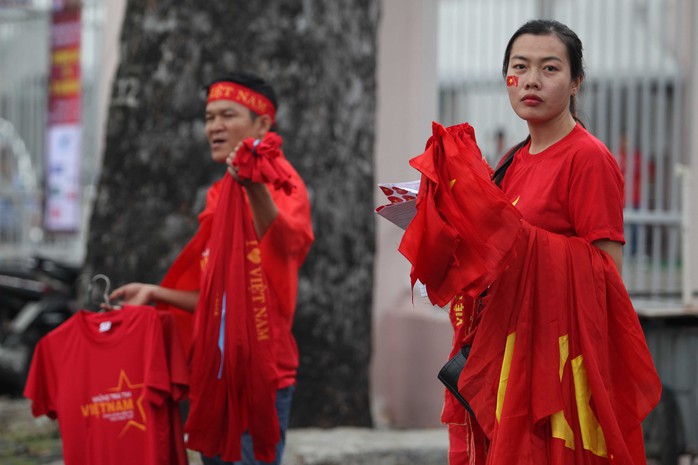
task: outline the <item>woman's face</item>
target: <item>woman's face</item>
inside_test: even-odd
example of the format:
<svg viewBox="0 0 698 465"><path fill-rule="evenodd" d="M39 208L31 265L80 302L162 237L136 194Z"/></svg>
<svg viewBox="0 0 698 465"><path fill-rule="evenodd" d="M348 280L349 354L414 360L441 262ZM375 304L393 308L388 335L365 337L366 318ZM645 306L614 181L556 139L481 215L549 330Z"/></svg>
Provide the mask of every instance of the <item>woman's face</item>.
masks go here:
<svg viewBox="0 0 698 465"><path fill-rule="evenodd" d="M523 34L514 41L509 59L507 75L518 77L518 85L508 85L507 89L510 102L517 115L531 124L543 124L570 117L569 103L571 95L576 94L581 83L580 79L572 80L568 55L565 44L555 35L541 35ZM511 81L507 77L507 84Z"/></svg>
<svg viewBox="0 0 698 465"><path fill-rule="evenodd" d="M259 138L263 136L265 131L262 124L262 118L258 117L253 120L250 110L242 104L226 100L216 100L206 104L205 131L211 150L212 159L216 162L223 163L236 146L245 139L250 137Z"/></svg>

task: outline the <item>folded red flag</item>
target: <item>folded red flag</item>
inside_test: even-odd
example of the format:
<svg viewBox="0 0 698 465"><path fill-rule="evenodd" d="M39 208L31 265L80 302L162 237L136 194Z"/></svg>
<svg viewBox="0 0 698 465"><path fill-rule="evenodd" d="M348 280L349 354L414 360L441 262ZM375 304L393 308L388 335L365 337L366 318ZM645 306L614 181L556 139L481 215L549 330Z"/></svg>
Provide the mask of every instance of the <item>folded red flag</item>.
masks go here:
<svg viewBox="0 0 698 465"><path fill-rule="evenodd" d="M477 147L473 128L466 123L446 128L434 121L432 137L428 141L424 153L410 161L411 165L422 173L421 182L416 204L417 212L404 234L399 250L412 264L412 286L418 279L426 285L428 296L433 304L444 306L461 290L472 296L480 294L508 264L512 258L511 251L520 230L520 212L502 197L494 194L500 190L489 180L492 172ZM493 199L487 204L476 201L479 196Z"/></svg>
<svg viewBox="0 0 698 465"><path fill-rule="evenodd" d="M219 203L214 215L209 246L209 261L204 273L196 314L191 365L192 371L190 391L191 407L186 427L189 448L203 452L207 456L220 455L224 461L241 461L241 435L247 429L252 435L256 460L272 463L280 433L275 404L277 381L272 314L268 309L275 305L262 266L262 256L252 219L242 187L229 175L222 182ZM273 133L258 143L247 139L236 156L239 177L257 182L272 183L288 192L292 187L289 181L290 175L276 163L281 145L279 137Z"/></svg>
<svg viewBox="0 0 698 465"><path fill-rule="evenodd" d="M468 359L459 381L459 391L470 403L482 428L491 441L487 458L487 464L515 464L545 463L553 465L586 464L640 465L645 463L641 422L660 399L661 386L637 316L614 264L610 257L583 239L551 233L523 222L524 232L518 240L516 258L490 287Z"/></svg>
<svg viewBox="0 0 698 465"><path fill-rule="evenodd" d="M233 165L239 168L237 174L241 179L250 180L260 183L272 183L276 189L283 189L289 195L294 186L291 181L291 174L286 171L281 165L276 162L280 154L280 148L282 144L282 140L280 136L273 132L269 132L261 139L247 138L243 142L234 158Z"/></svg>

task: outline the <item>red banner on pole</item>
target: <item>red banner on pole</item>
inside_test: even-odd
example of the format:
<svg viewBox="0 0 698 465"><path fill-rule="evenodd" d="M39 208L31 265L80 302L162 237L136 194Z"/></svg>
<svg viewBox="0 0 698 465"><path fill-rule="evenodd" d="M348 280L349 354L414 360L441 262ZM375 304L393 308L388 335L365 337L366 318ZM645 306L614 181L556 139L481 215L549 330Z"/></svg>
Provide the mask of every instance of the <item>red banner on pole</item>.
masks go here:
<svg viewBox="0 0 698 465"><path fill-rule="evenodd" d="M76 231L80 225L80 165L81 143L81 103L82 89L80 60L81 38L81 11L77 8L55 10L52 14L51 41L51 60L49 84L47 142L46 205L45 226L49 231Z"/></svg>

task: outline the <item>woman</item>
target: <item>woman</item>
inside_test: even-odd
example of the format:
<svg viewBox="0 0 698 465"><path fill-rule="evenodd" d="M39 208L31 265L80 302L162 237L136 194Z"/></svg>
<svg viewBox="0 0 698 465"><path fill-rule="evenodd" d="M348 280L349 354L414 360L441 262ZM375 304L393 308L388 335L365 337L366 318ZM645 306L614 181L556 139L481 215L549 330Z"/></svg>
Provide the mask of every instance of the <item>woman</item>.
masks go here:
<svg viewBox="0 0 698 465"><path fill-rule="evenodd" d="M622 269L623 223L623 179L616 162L609 150L583 127L576 116L576 98L584 78L584 73L581 42L575 33L563 24L550 20L534 20L525 24L514 33L506 48L502 70L512 108L528 125L529 137L510 152L502 162L494 177L506 197L518 210L527 224L546 231L571 238L581 238L609 255L618 271ZM449 461L450 465L486 463L490 440L474 417L447 390L441 421L448 424L450 442ZM453 299L450 306L451 321L455 332L451 356L472 345L485 312L490 309L486 303L494 292L501 292L501 287L492 286L489 296L482 295L473 300L463 293Z"/></svg>
<svg viewBox="0 0 698 465"><path fill-rule="evenodd" d="M612 256L619 270L622 266L623 224L623 180L615 159L606 147L583 128L576 116L576 96L584 78L581 41L569 28L555 21L532 21L521 27L510 40L506 50L503 68L510 102L517 115L526 121L529 129L530 139L516 154L501 184L502 188L530 223L556 233L584 238ZM569 174L568 178L560 176L560 169Z"/></svg>

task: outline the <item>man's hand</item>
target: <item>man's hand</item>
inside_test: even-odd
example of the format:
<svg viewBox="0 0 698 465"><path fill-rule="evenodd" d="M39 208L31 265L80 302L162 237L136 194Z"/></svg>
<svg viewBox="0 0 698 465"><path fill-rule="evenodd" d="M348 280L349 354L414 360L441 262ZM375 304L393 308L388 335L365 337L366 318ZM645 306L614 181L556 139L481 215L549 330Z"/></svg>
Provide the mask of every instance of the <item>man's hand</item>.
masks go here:
<svg viewBox="0 0 698 465"><path fill-rule="evenodd" d="M114 290L109 296L110 301L117 301L122 304L135 305L146 305L151 304L154 300L156 288L157 286L151 284L135 283L129 283Z"/></svg>
<svg viewBox="0 0 698 465"><path fill-rule="evenodd" d="M252 214L255 230L259 239L262 238L278 214L278 209L272 198L267 186L263 183L257 183L248 179L242 180L237 176L238 168L232 164L236 154L242 145L242 141L236 145L232 153L226 159L226 163L230 174L246 191Z"/></svg>
<svg viewBox="0 0 698 465"><path fill-rule="evenodd" d="M226 159L226 163L228 166L228 171L233 178L241 185L244 187L250 187L253 183L252 181L247 179L245 180L240 179L237 175L239 168L233 165L233 163L236 154L242 145L240 141Z"/></svg>

